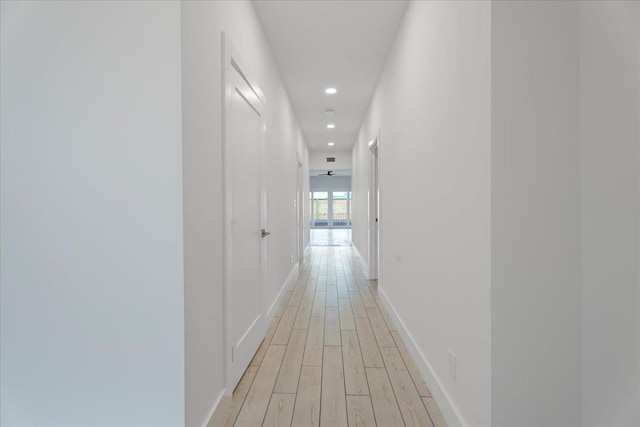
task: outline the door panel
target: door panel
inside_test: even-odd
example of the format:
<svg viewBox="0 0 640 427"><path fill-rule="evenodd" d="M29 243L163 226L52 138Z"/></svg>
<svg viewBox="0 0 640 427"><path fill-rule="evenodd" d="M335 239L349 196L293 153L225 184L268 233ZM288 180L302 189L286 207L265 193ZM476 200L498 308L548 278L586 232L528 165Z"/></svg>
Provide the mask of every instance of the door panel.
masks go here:
<svg viewBox="0 0 640 427"><path fill-rule="evenodd" d="M371 193L369 209L369 279L378 279L379 273L379 261L380 257L379 248L379 180L379 162L378 158L379 150L379 140L377 137L368 145L371 152L370 163L370 183Z"/></svg>
<svg viewBox="0 0 640 427"><path fill-rule="evenodd" d="M262 238L260 232L263 227L262 219L261 154L262 126L262 103L237 67L233 65L228 67L228 98L226 123L227 127L226 150L228 171L226 175L229 180L227 200L228 206L227 213L230 238L226 246L229 272L227 278L228 305L227 312L229 341L232 347L231 359L230 388L234 388L263 339L266 328L264 309Z"/></svg>

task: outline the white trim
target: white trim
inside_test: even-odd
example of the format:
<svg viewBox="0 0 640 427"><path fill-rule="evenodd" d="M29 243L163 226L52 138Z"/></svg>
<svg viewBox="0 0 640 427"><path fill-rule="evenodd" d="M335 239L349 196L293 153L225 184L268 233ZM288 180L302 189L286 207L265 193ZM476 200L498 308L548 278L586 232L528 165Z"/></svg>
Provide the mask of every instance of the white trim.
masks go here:
<svg viewBox="0 0 640 427"><path fill-rule="evenodd" d="M224 423L227 413L229 407L231 402L231 394L227 394L227 390L225 387L220 393L213 404L202 425L202 427L207 427L213 419L213 426L215 427L220 426ZM222 411L223 413L218 412Z"/></svg>
<svg viewBox="0 0 640 427"><path fill-rule="evenodd" d="M390 314L398 332L406 345L411 357L414 361L432 395L446 422L449 427L466 427L469 425L454 402L450 395L443 386L441 381L411 335L387 296L383 289L379 287L378 295L388 313Z"/></svg>
<svg viewBox="0 0 640 427"><path fill-rule="evenodd" d="M296 263L293 267L273 302L267 312L267 318L270 324L273 317L273 314L279 305L284 294L287 290L291 284L296 282L299 276L300 269L299 268L299 263Z"/></svg>
<svg viewBox="0 0 640 427"><path fill-rule="evenodd" d="M358 261L360 265L361 272L365 277L368 281L369 277L369 272L367 263L364 258L360 253L355 245L351 245L354 251Z"/></svg>
<svg viewBox="0 0 640 427"><path fill-rule="evenodd" d="M230 281L230 233L227 227L229 219L229 212L230 176L226 160L228 156L226 143L228 106L229 98L227 83L227 67L228 57L226 37L224 30L221 34L221 83L222 103L221 108L222 118L221 122L222 160L221 164L222 168L222 196L223 237L222 241L223 247L223 339L223 385L229 385L232 355L229 334L230 324L229 317L229 294L228 289Z"/></svg>
<svg viewBox="0 0 640 427"><path fill-rule="evenodd" d="M304 252L303 237L304 220L302 217L303 202L302 187L303 187L302 180L302 170L303 162L302 164L300 153L296 150L296 193L294 205L296 220L296 257L299 263L303 258L303 250Z"/></svg>

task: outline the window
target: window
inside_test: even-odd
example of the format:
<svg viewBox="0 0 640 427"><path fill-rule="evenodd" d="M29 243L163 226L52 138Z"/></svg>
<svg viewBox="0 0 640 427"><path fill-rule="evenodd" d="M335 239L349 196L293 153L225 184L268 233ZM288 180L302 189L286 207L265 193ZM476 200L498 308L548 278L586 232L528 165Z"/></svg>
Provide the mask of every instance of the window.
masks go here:
<svg viewBox="0 0 640 427"><path fill-rule="evenodd" d="M320 192L311 192L310 196L311 200L311 228L350 228L351 224L351 191L330 191Z"/></svg>

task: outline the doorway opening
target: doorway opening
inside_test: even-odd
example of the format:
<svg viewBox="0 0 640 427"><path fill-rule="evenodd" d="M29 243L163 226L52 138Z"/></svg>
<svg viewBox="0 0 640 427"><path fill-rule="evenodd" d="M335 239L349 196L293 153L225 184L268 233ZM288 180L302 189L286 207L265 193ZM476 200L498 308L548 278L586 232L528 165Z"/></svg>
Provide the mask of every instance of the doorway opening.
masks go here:
<svg viewBox="0 0 640 427"><path fill-rule="evenodd" d="M351 245L351 222L352 214L351 191L351 176L315 176L311 175L310 205L310 245L317 246L332 246Z"/></svg>
<svg viewBox="0 0 640 427"><path fill-rule="evenodd" d="M312 220L311 227L315 229L351 229L351 191L311 191L310 195L311 203L311 216Z"/></svg>

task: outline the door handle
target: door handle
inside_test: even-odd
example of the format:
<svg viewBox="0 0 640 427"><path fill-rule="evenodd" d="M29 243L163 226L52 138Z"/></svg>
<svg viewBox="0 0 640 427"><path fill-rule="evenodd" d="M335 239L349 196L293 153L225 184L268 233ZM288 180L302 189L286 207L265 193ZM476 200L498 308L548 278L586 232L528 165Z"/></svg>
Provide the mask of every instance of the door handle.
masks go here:
<svg viewBox="0 0 640 427"><path fill-rule="evenodd" d="M264 229L262 229L261 232L261 237L263 238L271 234L271 232L269 232Z"/></svg>

